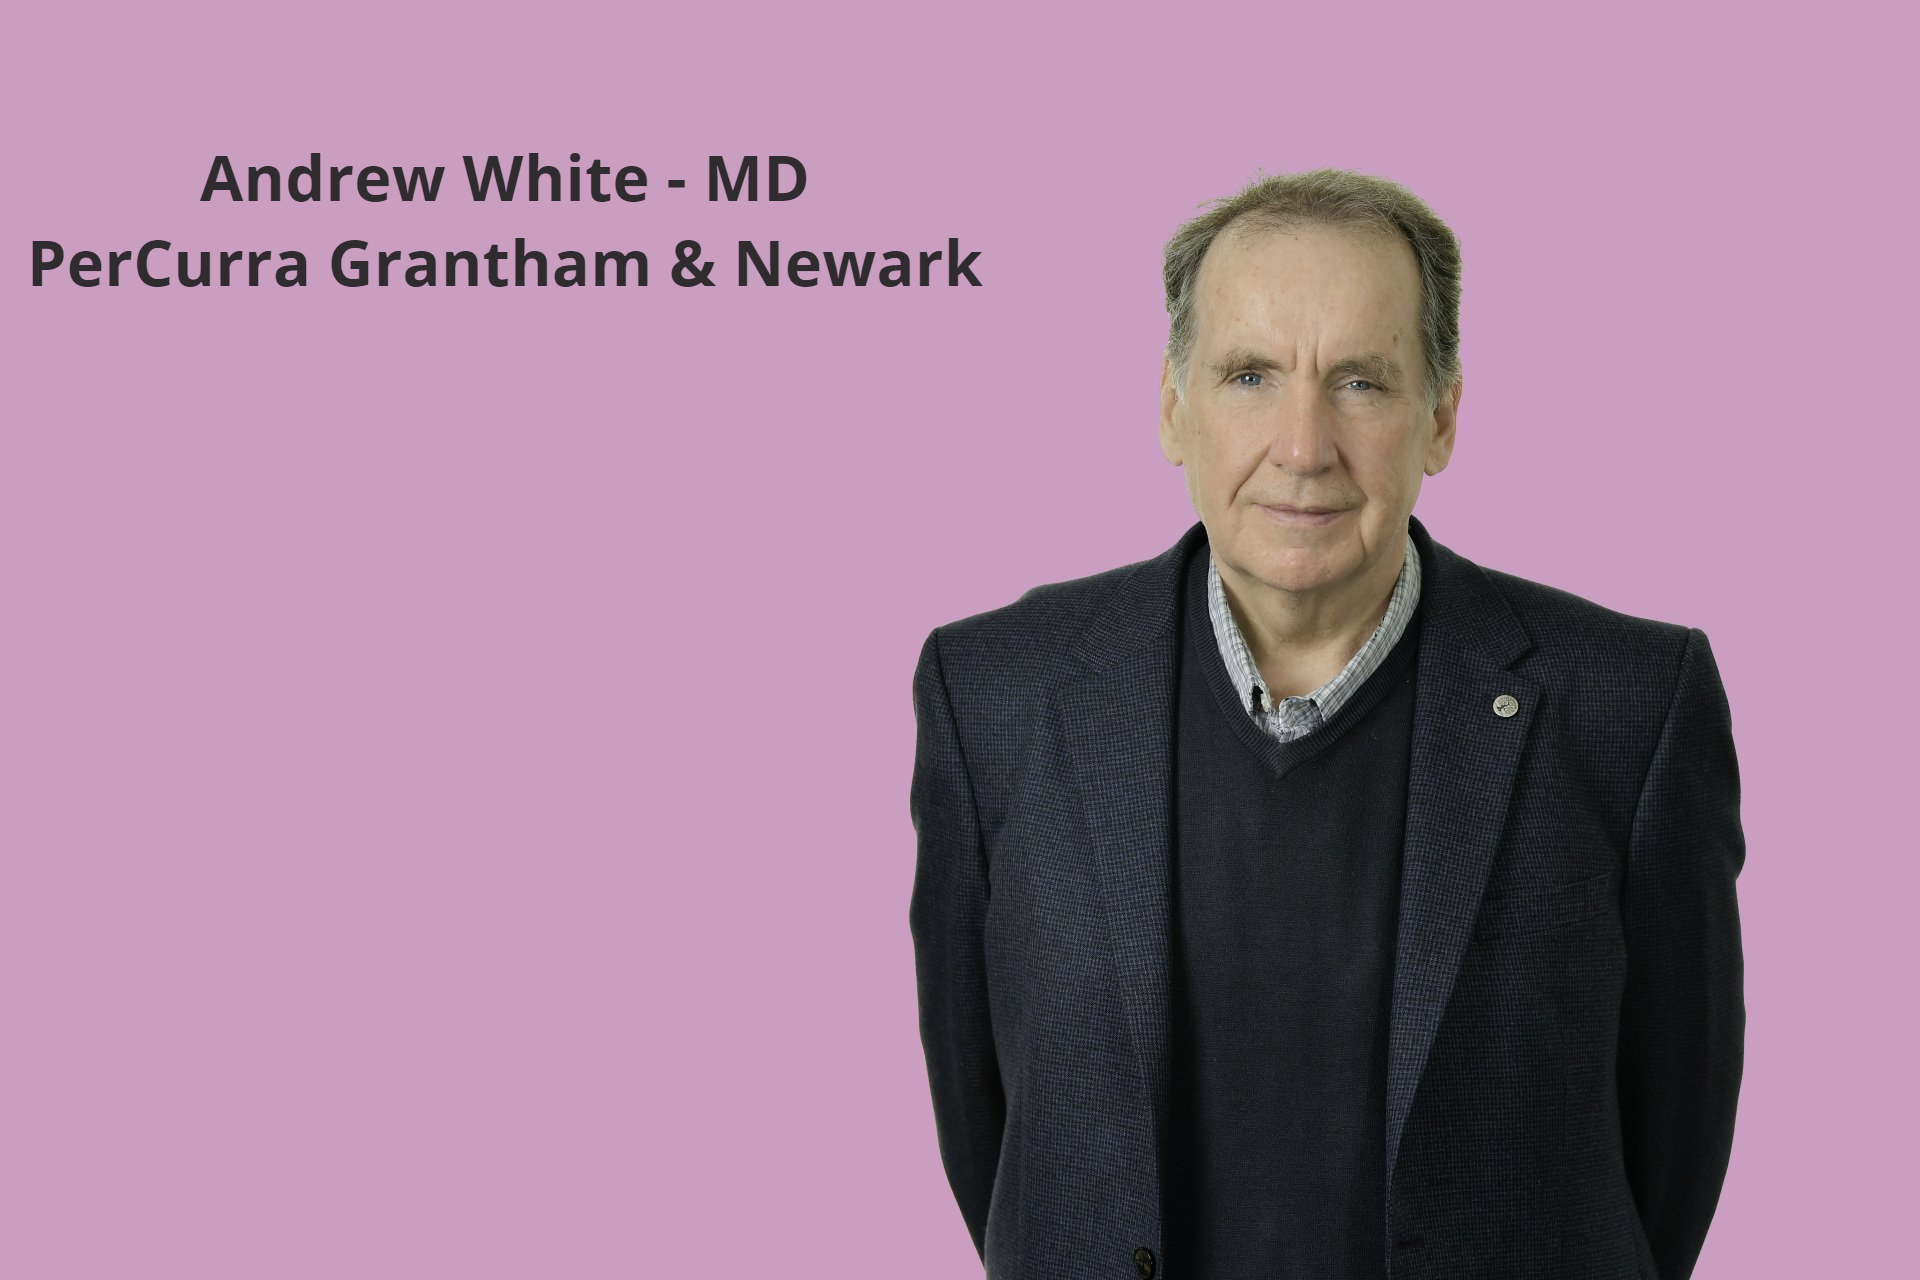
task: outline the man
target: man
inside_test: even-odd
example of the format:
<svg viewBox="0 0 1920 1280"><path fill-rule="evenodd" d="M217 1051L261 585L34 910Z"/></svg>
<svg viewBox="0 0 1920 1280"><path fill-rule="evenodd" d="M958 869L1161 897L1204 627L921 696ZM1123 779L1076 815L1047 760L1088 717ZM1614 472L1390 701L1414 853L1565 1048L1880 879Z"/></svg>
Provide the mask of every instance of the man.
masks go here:
<svg viewBox="0 0 1920 1280"><path fill-rule="evenodd" d="M1411 513L1423 480L1448 464L1462 385L1458 354L1459 255L1453 234L1411 192L1375 177L1325 170L1262 180L1181 228L1166 249L1169 338L1158 419L1161 451L1183 470L1200 521L1158 558L1031 591L1012 605L934 629L914 677L918 739L911 798L919 854L910 908L923 1038L945 1171L989 1276L1019 1278L1687 1277L1701 1248L1730 1154L1745 1023L1735 879L1745 857L1728 708L1706 636L1694 628L1624 616L1556 589L1477 566L1435 541Z"/></svg>

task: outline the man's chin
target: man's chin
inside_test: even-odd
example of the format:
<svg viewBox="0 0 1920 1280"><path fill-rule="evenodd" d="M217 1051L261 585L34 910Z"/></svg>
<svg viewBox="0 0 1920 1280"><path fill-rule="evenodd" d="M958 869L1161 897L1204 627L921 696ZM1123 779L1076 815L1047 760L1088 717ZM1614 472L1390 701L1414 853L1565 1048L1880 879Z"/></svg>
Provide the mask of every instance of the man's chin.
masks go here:
<svg viewBox="0 0 1920 1280"><path fill-rule="evenodd" d="M1322 590L1339 581L1344 575L1342 565L1335 563L1334 557L1325 555L1291 554L1277 556L1269 553L1251 558L1247 568L1248 574L1272 589L1294 593L1306 593Z"/></svg>

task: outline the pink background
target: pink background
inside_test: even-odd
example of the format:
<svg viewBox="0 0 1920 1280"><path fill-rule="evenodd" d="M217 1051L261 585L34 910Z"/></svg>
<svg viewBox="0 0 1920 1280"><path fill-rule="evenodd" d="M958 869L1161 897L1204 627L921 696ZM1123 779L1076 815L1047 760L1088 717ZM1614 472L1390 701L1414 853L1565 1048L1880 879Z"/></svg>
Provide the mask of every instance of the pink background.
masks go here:
<svg viewBox="0 0 1920 1280"><path fill-rule="evenodd" d="M909 933L911 668L927 630L1050 581L1157 554L1194 518L1154 439L1162 241L1200 203L1267 171L1336 164L1389 175L1421 192L1464 241L1466 387L1457 453L1417 508L1438 540L1481 562L1710 634L1730 696L1745 783L1748 1060L1734 1159L1698 1277L1877 1275L1910 1256L1911 758L1913 236L1906 36L1855 3L1780 19L1749 8L1281 8L1057 14L1044 7L530 7L348 3L296 12L246 4L16 6L0 43L5 421L0 460L0 1275L32 1280L757 1276L970 1277L980 1269L940 1170L917 1031ZM655 277L647 290L340 289L325 271L333 244L478 251L521 234L540 249L645 248ZM188 249L303 249L305 290L27 287L32 239L103 253L159 237ZM729 248L740 237L819 249L941 248L950 235L979 250L979 290L736 289ZM318 149L327 163L448 166L439 203L199 204L212 155L287 168ZM645 204L472 204L459 157L573 151L649 170ZM810 186L792 204L707 205L707 155L798 155ZM702 239L722 288L671 287L672 242Z"/></svg>

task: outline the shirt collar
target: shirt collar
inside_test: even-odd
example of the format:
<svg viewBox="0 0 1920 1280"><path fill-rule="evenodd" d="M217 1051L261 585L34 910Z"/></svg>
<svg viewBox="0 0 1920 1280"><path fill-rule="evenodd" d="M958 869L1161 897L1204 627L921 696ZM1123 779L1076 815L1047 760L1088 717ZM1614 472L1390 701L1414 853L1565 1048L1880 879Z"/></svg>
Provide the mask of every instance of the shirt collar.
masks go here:
<svg viewBox="0 0 1920 1280"><path fill-rule="evenodd" d="M1217 645L1237 693L1240 704L1282 740L1303 736L1335 713L1387 656L1404 632L1419 599L1422 566L1410 534L1405 539L1402 565L1383 617L1367 641L1338 674L1310 694L1285 698L1276 703L1270 694L1231 611L1211 548L1208 554L1208 606Z"/></svg>

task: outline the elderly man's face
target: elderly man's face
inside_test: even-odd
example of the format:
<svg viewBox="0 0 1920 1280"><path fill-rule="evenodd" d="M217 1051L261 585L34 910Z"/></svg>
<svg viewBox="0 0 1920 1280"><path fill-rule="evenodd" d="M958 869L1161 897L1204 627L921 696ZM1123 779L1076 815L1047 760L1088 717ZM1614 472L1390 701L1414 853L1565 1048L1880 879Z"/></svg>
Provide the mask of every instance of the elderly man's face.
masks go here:
<svg viewBox="0 0 1920 1280"><path fill-rule="evenodd" d="M1385 592L1403 556L1402 533L1425 474L1438 474L1451 454L1458 384L1443 394L1436 410L1426 409L1418 321L1419 277L1411 249L1401 240L1356 229L1301 225L1278 231L1230 227L1211 244L1195 280L1194 339L1183 393L1176 393L1171 368L1163 373L1160 432L1163 454L1185 470L1190 495L1229 583L1245 587L1249 578L1277 589L1330 600L1350 591Z"/></svg>

